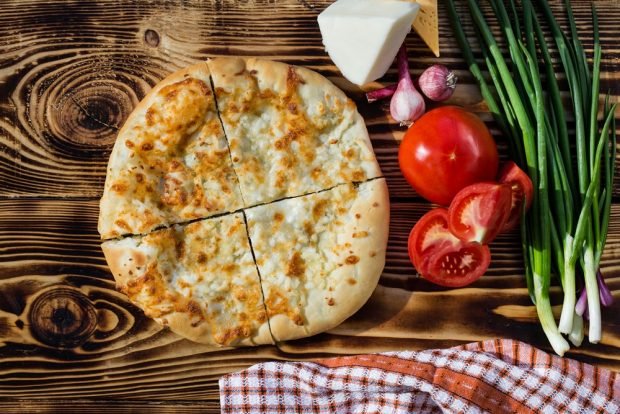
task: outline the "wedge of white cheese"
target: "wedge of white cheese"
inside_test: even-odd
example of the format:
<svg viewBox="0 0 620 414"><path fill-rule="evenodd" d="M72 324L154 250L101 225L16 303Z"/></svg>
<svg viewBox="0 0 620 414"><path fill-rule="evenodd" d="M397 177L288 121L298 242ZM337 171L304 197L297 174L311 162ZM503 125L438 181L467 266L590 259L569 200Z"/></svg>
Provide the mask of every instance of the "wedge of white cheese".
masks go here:
<svg viewBox="0 0 620 414"><path fill-rule="evenodd" d="M400 46L411 28L420 6L413 2L394 0L338 0L323 11L318 17L318 21L324 45L330 57L339 69L344 77L353 83L359 85L375 80L384 75L393 62Z"/></svg>

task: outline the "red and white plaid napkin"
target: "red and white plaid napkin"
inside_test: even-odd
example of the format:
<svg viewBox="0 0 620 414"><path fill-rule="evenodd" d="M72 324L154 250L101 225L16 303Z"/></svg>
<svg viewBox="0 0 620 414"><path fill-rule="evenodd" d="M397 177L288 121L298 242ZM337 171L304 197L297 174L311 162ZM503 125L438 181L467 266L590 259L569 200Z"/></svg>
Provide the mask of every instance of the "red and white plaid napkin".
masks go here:
<svg viewBox="0 0 620 414"><path fill-rule="evenodd" d="M378 354L339 357L311 362L268 362L255 365L241 372L223 376L219 382L222 413L479 413L483 412L500 413L620 413L620 374L565 358L553 356L520 342L511 340L494 340L440 350L390 352Z"/></svg>

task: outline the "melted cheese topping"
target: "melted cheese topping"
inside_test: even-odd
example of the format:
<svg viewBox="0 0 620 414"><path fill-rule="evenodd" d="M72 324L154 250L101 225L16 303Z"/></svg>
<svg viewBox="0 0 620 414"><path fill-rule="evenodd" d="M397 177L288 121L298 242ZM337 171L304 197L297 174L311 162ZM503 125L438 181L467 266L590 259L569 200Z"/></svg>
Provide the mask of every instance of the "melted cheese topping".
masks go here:
<svg viewBox="0 0 620 414"><path fill-rule="evenodd" d="M230 146L233 163L239 177L242 192L247 205L254 205L286 197L302 195L332 187L340 183L359 182L381 175L363 121L352 101L325 79L304 69L282 64L266 65L262 62L249 60L246 69L236 73L224 73L212 68L217 104Z"/></svg>
<svg viewBox="0 0 620 414"><path fill-rule="evenodd" d="M256 336L258 329L267 321L262 297L259 279L250 249L242 214L234 214L218 218L200 221L184 226L177 225L168 229L156 231L146 236L109 241L105 244L119 252L117 269L121 269L117 275L118 287L149 316L165 325L169 323L172 330L195 340L222 345L233 345L242 340ZM186 325L170 322L173 318L178 318L180 313L188 320Z"/></svg>
<svg viewBox="0 0 620 414"><path fill-rule="evenodd" d="M366 248L373 245L362 243L352 244L352 240L371 239L385 234L385 229L368 228L362 213L355 213L352 209L355 203L372 196L373 187L376 183L369 182L360 185L359 190L350 184L339 186L327 191L250 208L246 212L250 237L258 266L268 314L270 318L280 315L285 317L295 325L302 327L307 335L332 327L336 322L331 313L338 313L337 308L349 306L341 297L343 284L348 285L345 290L360 282L360 273L357 265L362 256L370 257L378 253ZM272 331L276 340L290 339L290 331L285 330L281 332L272 323ZM359 298L353 297L349 302L356 302ZM367 208L380 208L371 204Z"/></svg>
<svg viewBox="0 0 620 414"><path fill-rule="evenodd" d="M119 136L111 157L106 185L101 203L100 232L104 239L126 234L146 233L157 227L239 209L243 204L227 145L218 117L208 75L198 71L182 80L165 86L147 100L149 104L131 115Z"/></svg>

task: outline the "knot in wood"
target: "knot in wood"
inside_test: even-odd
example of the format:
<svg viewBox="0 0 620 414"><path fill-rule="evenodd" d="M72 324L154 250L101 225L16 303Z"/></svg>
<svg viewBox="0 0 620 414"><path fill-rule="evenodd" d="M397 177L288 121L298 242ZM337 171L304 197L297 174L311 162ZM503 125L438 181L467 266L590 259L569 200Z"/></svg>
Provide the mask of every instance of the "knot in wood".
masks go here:
<svg viewBox="0 0 620 414"><path fill-rule="evenodd" d="M33 336L38 340L50 346L65 348L77 347L87 341L94 332L97 326L97 314L95 308L87 297L78 290L62 287L64 288L54 288L39 295L31 305L28 317Z"/></svg>
<svg viewBox="0 0 620 414"><path fill-rule="evenodd" d="M156 47L159 45L160 39L159 35L156 31L151 29L147 29L144 35L144 39L146 44L152 47Z"/></svg>

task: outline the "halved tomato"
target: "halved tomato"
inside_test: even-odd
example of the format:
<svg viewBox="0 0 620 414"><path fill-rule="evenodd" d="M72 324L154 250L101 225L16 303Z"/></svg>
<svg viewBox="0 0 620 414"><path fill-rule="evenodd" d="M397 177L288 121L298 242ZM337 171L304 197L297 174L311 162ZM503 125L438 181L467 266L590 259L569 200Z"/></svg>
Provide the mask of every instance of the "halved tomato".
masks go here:
<svg viewBox="0 0 620 414"><path fill-rule="evenodd" d="M477 183L464 188L455 196L448 210L449 218L448 222L449 228L453 235L466 242L477 242L481 244L488 244L499 234L509 216L511 210L512 194L511 188L508 184L485 183Z"/></svg>
<svg viewBox="0 0 620 414"><path fill-rule="evenodd" d="M475 243L464 242L452 235L448 228L448 211L443 208L436 208L425 214L416 224L410 233L408 244L410 259L420 274L426 279L436 284L448 287L457 287L464 286L476 280L484 274L490 264L490 252L488 247Z"/></svg>
<svg viewBox="0 0 620 414"><path fill-rule="evenodd" d="M427 265L434 252L447 248L457 248L461 241L449 232L448 225L448 211L444 208L435 208L420 218L411 231L408 240L408 248L410 259L416 268L420 273L424 273L427 268Z"/></svg>
<svg viewBox="0 0 620 414"><path fill-rule="evenodd" d="M533 185L531 180L524 171L517 166L513 161L508 161L503 167L499 175L498 182L510 185L512 192L512 196L511 209L509 217L503 227L502 232L511 230L517 226L521 217L521 211L524 200L526 204L526 212L530 208L533 196Z"/></svg>
<svg viewBox="0 0 620 414"><path fill-rule="evenodd" d="M491 260L489 247L475 242L461 242L459 249L444 249L435 253L428 266L427 273L422 275L427 279L434 283L448 287L460 287L465 286L479 279L487 270Z"/></svg>

